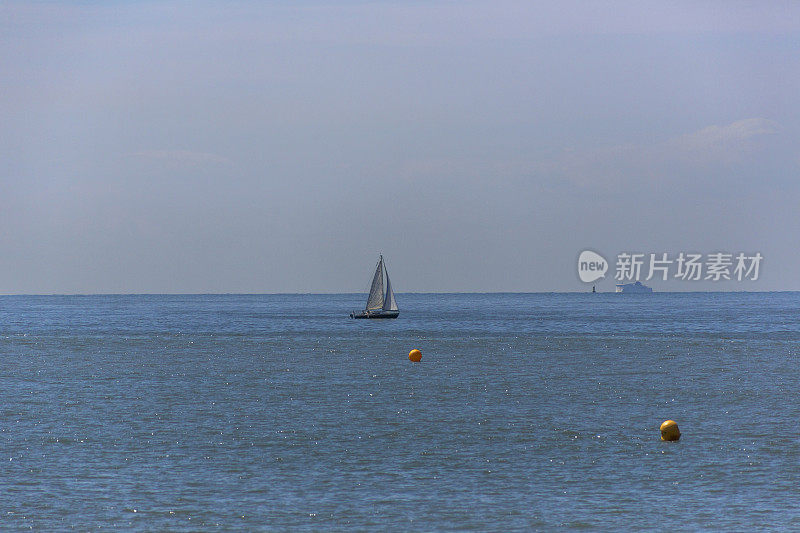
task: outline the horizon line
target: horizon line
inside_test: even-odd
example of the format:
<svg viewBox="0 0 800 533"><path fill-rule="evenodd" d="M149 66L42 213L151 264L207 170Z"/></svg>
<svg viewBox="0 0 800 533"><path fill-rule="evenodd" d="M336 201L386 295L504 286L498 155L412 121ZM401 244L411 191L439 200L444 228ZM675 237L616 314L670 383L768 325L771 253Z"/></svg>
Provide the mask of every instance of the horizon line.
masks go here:
<svg viewBox="0 0 800 533"><path fill-rule="evenodd" d="M131 293L111 292L83 293L1 293L0 297L41 296L262 296L325 295L329 296L346 295L356 295L369 294L365 291L357 292L173 292L153 292ZM398 295L422 295L499 294L625 294L614 291L599 291L595 293L589 290L572 291L443 291L439 292L423 291L415 291L397 292ZM646 294L684 294L707 293L713 294L720 293L751 293L756 294L779 293L800 293L800 289L794 290L705 290L683 291L655 291Z"/></svg>

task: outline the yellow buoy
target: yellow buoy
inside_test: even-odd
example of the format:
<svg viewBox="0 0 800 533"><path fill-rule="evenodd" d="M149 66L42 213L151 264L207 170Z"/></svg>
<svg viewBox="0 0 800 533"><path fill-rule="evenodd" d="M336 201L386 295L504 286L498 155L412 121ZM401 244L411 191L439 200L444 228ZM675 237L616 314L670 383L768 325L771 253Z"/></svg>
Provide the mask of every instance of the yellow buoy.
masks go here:
<svg viewBox="0 0 800 533"><path fill-rule="evenodd" d="M678 427L676 422L672 420L667 420L661 424L660 428L661 436L661 440L666 441L679 441L681 434Z"/></svg>
<svg viewBox="0 0 800 533"><path fill-rule="evenodd" d="M412 349L409 353L408 357L410 361L415 362L420 362L422 357L422 354L420 350L416 349Z"/></svg>

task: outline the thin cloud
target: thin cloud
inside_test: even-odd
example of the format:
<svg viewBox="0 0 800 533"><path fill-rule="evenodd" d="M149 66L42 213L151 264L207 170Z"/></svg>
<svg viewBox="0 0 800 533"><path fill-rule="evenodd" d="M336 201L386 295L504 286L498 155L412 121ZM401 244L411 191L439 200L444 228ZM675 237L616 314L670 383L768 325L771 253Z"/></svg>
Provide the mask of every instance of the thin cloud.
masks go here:
<svg viewBox="0 0 800 533"><path fill-rule="evenodd" d="M537 165L539 174L555 178L557 183L595 190L639 186L656 181L674 181L701 171L705 172L717 168L726 169L758 156L762 139L779 132L780 128L777 122L763 118L747 118L723 125L712 125L662 141L650 144L640 144L632 143L585 150L566 150L550 160Z"/></svg>
<svg viewBox="0 0 800 533"><path fill-rule="evenodd" d="M723 148L742 144L753 138L776 133L779 125L774 121L763 118L748 118L725 125L712 125L697 131L674 138L668 142L666 146L687 150L705 150L715 148Z"/></svg>
<svg viewBox="0 0 800 533"><path fill-rule="evenodd" d="M132 157L145 160L156 161L161 161L166 163L190 166L198 166L212 164L230 164L231 162L228 158L212 153L183 150L147 150L128 154Z"/></svg>

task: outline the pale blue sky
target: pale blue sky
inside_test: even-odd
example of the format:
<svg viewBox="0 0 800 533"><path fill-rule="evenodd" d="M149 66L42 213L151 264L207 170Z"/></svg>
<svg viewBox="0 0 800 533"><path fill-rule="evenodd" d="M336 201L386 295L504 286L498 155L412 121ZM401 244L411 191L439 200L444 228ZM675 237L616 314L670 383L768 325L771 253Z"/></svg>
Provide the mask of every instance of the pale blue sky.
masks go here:
<svg viewBox="0 0 800 533"><path fill-rule="evenodd" d="M761 252L765 258L760 282L722 285L672 282L655 286L664 290L798 290L800 215L800 4L727 2L468 2L11 2L0 4L0 293L191 292L345 292L365 290L379 251L384 253L397 291L523 291L584 290L574 269L578 252L589 247L612 259L619 252ZM612 290L610 277L598 288Z"/></svg>

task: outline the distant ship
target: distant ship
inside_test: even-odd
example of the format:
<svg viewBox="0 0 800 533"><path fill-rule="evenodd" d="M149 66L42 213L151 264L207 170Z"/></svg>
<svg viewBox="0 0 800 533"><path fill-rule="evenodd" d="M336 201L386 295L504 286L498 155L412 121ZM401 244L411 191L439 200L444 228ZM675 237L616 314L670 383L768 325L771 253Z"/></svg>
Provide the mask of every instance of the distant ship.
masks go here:
<svg viewBox="0 0 800 533"><path fill-rule="evenodd" d="M616 284L616 293L652 293L653 289L644 285L639 281L634 282L636 283L622 284Z"/></svg>
<svg viewBox="0 0 800 533"><path fill-rule="evenodd" d="M380 257L372 282L365 310L360 312L353 311L350 315L351 318L358 319L372 319L397 318L399 314L398 308L389 278L382 255ZM384 270L386 281L386 289L384 293Z"/></svg>

